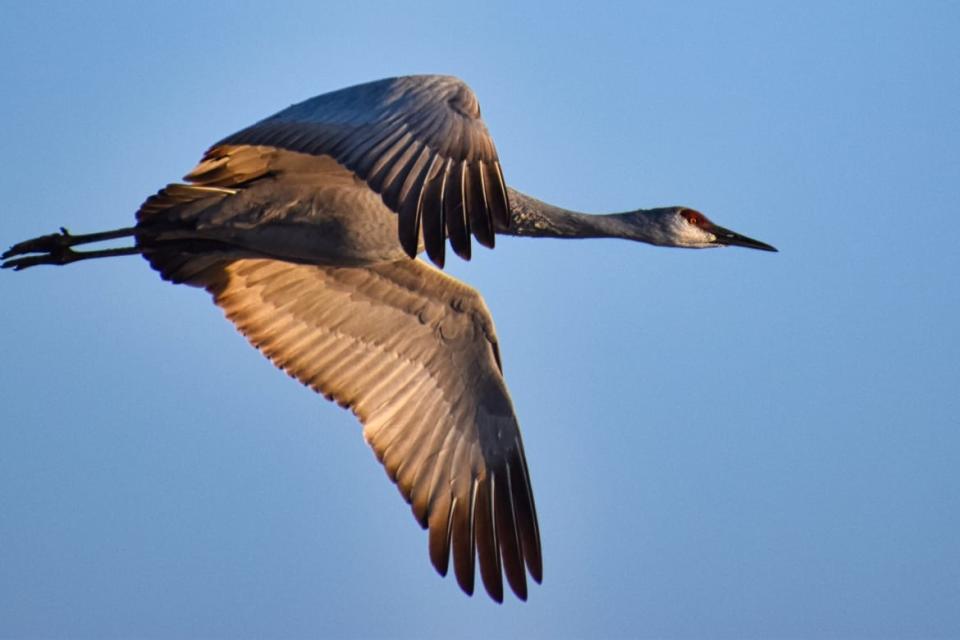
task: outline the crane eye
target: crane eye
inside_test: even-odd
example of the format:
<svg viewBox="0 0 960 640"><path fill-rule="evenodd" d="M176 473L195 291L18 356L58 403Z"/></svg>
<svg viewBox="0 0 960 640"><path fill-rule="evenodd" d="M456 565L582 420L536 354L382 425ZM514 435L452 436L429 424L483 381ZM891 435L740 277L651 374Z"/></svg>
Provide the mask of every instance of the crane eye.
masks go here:
<svg viewBox="0 0 960 640"><path fill-rule="evenodd" d="M700 212L690 209L684 209L681 214L687 222L697 227L701 227L707 223L706 219Z"/></svg>

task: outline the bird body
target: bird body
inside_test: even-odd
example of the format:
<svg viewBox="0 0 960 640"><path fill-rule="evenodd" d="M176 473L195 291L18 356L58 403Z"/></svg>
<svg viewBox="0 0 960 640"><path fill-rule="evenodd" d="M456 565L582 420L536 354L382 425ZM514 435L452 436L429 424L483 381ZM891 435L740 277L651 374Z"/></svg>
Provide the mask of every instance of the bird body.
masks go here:
<svg viewBox="0 0 960 640"><path fill-rule="evenodd" d="M205 288L243 335L281 369L358 416L364 436L422 525L429 530L429 557L438 571L446 575L451 557L460 588L472 594L476 562L488 594L501 602L503 576L520 599L527 597L526 575L542 580L540 532L516 414L503 377L500 351L491 314L477 291L442 272L447 241L456 254L469 260L472 239L492 248L497 234L564 238L615 237L669 246L705 247L729 244L769 250L774 248L718 227L692 208L670 207L605 215L581 214L550 205L507 187L475 94L462 81L446 76L415 76L378 81L329 93L294 105L213 145L183 183L171 184L146 200L137 213L137 226L77 237L64 231L19 243L3 254L3 267L16 269L127 254L142 254L165 280ZM132 235L135 246L79 252L73 246ZM413 258L424 250L437 267Z"/></svg>
<svg viewBox="0 0 960 640"><path fill-rule="evenodd" d="M250 182L245 174L230 181L217 172L211 180L207 172L210 161L202 162L189 176L193 185L171 185L148 200L138 213L137 238L142 245L192 239L219 242L239 255L268 255L283 259L323 265L356 266L405 259L407 255L397 241L398 231L397 216L386 207L381 199L353 174L328 157L242 146L224 150L228 161L244 162L246 156L255 155L262 164L262 175Z"/></svg>

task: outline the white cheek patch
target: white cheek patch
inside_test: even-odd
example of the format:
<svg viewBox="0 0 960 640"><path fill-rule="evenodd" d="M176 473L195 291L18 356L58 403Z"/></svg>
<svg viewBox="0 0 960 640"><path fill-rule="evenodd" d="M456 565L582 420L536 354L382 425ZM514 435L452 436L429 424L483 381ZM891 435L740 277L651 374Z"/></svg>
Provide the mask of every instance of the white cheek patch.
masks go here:
<svg viewBox="0 0 960 640"><path fill-rule="evenodd" d="M716 244L717 238L715 235L691 224L685 223L681 231L682 245L690 247L706 247Z"/></svg>

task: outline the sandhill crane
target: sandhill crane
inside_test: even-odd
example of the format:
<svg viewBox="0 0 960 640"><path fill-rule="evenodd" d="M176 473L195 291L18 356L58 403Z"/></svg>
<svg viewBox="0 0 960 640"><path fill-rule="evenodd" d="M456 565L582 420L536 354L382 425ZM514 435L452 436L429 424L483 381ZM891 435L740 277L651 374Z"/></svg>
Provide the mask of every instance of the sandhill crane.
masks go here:
<svg viewBox="0 0 960 640"><path fill-rule="evenodd" d="M616 237L664 246L699 248L733 245L775 252L771 246L721 228L693 209L676 206L604 215L581 214L550 205L506 187L492 139L481 119L477 98L464 82L446 75L390 78L329 93L296 104L214 144L181 184L170 184L140 206L134 227L84 235L61 232L21 242L3 254L3 267L16 269L124 254L142 254L165 280L205 288L242 333L279 368L354 413L363 424L363 435L429 535L429 556L438 573L446 575L451 554L457 583L472 595L477 558L484 586L493 600L503 601L503 575L519 599L527 599L526 572L538 583L542 578L540 533L517 420L501 371L500 353L491 315L478 292L415 256L423 250L439 268L444 265L446 241L463 259L470 259L472 235L483 246L494 247L495 234L561 238ZM134 246L79 252L73 246L128 236L135 238Z"/></svg>

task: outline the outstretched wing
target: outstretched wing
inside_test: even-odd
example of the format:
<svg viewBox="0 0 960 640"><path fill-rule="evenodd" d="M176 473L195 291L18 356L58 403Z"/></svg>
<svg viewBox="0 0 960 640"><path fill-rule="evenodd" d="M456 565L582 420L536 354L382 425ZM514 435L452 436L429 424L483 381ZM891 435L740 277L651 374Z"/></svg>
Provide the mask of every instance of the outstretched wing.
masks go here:
<svg viewBox="0 0 960 640"><path fill-rule="evenodd" d="M519 598L526 598L526 568L538 583L542 578L542 564L537 520L518 424L500 369L497 343L490 315L478 292L419 260L404 260L367 267L323 267L266 259L241 259L210 264L212 259L176 260L160 252L147 258L169 279L206 287L242 333L280 368L356 414L364 425L364 436L407 501L420 525L429 529L429 555L439 573L446 575L451 549L457 581L466 593L473 592L475 559L479 558L481 577L491 598L502 601L502 573Z"/></svg>
<svg viewBox="0 0 960 640"><path fill-rule="evenodd" d="M484 246L494 247L494 222L509 227L509 208L506 189L494 144L481 118L477 97L463 81L450 76L409 76L382 80L334 91L299 103L222 140L209 150L203 160L215 160L222 155L221 146L252 145L331 157L365 181L399 217L399 241L411 258L417 253L421 231L427 253L436 264L443 267L445 238L449 237L453 249L461 258L470 259L470 233Z"/></svg>

